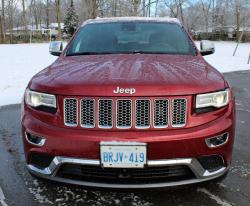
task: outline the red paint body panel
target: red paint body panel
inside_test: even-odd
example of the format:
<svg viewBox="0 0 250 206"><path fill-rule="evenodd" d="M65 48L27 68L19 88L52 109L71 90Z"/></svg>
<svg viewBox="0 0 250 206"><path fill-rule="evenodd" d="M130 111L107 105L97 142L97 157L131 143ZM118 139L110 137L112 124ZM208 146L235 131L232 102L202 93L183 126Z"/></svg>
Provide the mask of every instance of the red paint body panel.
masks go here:
<svg viewBox="0 0 250 206"><path fill-rule="evenodd" d="M54 156L64 156L95 159L100 159L100 154L99 145L100 141L125 141L146 142L148 145L148 159L151 160L158 159L187 158L205 155L219 154L225 158L227 164L229 164L231 160L233 141L234 141L235 121L234 100L232 100L226 112L219 118L206 124L196 127L181 129L158 131L139 130L135 131L108 131L106 130L92 131L84 129L66 128L60 128L54 125L48 124L36 119L29 113L24 114L22 121L22 130L23 134L27 130L33 134L45 136L47 140L45 146L41 148L30 145L25 138L23 139L25 147L25 152L28 162L29 156L32 152L38 152L50 154ZM227 132L229 133L229 142L224 146L213 149L208 148L205 143L206 138L215 136Z"/></svg>
<svg viewBox="0 0 250 206"><path fill-rule="evenodd" d="M220 109L199 114L195 112L195 95L223 90L229 86L222 75L204 60L198 51L196 56L182 55L152 54L126 54L90 55L65 57L63 53L52 65L35 75L29 83L28 88L35 91L53 94L57 96L57 112L54 114L38 110L29 106L23 101L21 118L24 149L27 162L29 165L31 154L40 153L57 156L100 160L100 141L106 141L142 142L147 143L147 160L159 160L181 158L195 158L207 155L220 155L224 160L225 166L229 166L231 161L235 131L235 100L231 91L228 105ZM115 122L113 129L101 129L97 127L89 129L78 126L73 128L65 126L63 112L63 101L65 97L74 97L80 100L86 97L90 97L98 101L99 98L128 98L134 100L140 98L153 100L160 98L168 98L171 102L172 98L187 98L187 124L181 128L172 127L157 129L153 127L152 120L150 129L136 129L132 119L132 128L123 130L116 128ZM216 148L209 148L204 140L224 133L229 133L228 143ZM25 137L25 132L44 137L46 141L44 146L40 147L30 144ZM114 94L113 91L118 87L123 88L135 88L136 92L132 94ZM150 109L153 111L153 104Z"/></svg>
<svg viewBox="0 0 250 206"><path fill-rule="evenodd" d="M114 55L96 55L68 57L62 56L53 64L33 77L29 85L30 89L37 91L41 91L54 94L88 96L114 96L113 90L119 85L121 87L132 87L136 88L136 93L131 96L153 96L186 95L209 92L224 89L226 84L222 75L208 64L201 56L175 55L130 54L118 54Z"/></svg>

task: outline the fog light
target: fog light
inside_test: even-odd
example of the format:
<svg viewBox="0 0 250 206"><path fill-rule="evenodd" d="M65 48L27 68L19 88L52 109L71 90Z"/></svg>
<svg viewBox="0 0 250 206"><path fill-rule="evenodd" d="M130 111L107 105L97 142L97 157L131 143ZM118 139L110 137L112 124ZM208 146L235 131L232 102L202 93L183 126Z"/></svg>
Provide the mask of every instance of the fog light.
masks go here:
<svg viewBox="0 0 250 206"><path fill-rule="evenodd" d="M224 134L214 137L210 138L208 138L205 140L208 147L213 148L218 147L227 143L229 135L228 133L224 133Z"/></svg>
<svg viewBox="0 0 250 206"><path fill-rule="evenodd" d="M34 135L30 133L26 132L25 135L26 139L29 143L33 145L40 146L40 147L44 145L45 143L45 138L35 135Z"/></svg>
<svg viewBox="0 0 250 206"><path fill-rule="evenodd" d="M29 163L30 164L37 167L38 168L43 169L47 167L49 167L49 166L52 161L54 157L47 154L39 153L31 153Z"/></svg>
<svg viewBox="0 0 250 206"><path fill-rule="evenodd" d="M209 156L202 156L197 158L200 163L204 169L209 170L207 171L211 172L215 171L223 167L224 165L224 161L222 157L218 155L213 155Z"/></svg>

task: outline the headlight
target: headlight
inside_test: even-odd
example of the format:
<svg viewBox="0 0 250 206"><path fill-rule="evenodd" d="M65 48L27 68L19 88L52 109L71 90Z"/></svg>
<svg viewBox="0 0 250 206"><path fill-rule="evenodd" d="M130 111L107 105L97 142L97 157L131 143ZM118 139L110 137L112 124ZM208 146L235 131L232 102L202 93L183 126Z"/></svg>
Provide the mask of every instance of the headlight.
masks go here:
<svg viewBox="0 0 250 206"><path fill-rule="evenodd" d="M48 107L56 108L56 96L54 95L48 94L32 91L28 89L27 89L25 93L25 99L27 104L33 107L45 106Z"/></svg>
<svg viewBox="0 0 250 206"><path fill-rule="evenodd" d="M202 94L196 96L196 108L212 107L219 108L225 106L229 103L229 89L225 89L227 90L212 93Z"/></svg>

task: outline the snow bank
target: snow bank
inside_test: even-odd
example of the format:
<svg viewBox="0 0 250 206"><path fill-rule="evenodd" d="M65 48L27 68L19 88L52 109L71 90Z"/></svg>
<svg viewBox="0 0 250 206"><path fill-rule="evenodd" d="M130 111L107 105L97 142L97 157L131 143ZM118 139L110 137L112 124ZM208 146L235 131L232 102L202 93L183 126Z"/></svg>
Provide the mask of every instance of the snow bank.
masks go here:
<svg viewBox="0 0 250 206"><path fill-rule="evenodd" d="M20 103L25 89L29 81L33 75L44 68L52 63L56 58L48 53L49 47L48 42L43 44L29 44L7 45L0 45L0 106L10 104ZM235 56L232 56L236 43L232 42L215 42L216 52L215 54L204 57L207 61L221 72L226 72L244 70L250 70L250 64L247 64L248 57L250 50L250 43L240 44L237 52ZM197 46L199 43L197 41Z"/></svg>
<svg viewBox="0 0 250 206"><path fill-rule="evenodd" d="M49 46L48 42L43 44L29 44L7 45L0 45L0 106L9 104L20 103L25 89L28 83L32 76L53 62L57 58L49 54Z"/></svg>
<svg viewBox="0 0 250 206"><path fill-rule="evenodd" d="M233 54L235 48L237 44L234 42L214 42L215 46L215 53L204 57L208 63L209 63L221 72L225 73L227 72L243 70L250 70L250 64L247 64L248 59L250 52L250 43L243 43L239 44L239 46L235 55L234 57ZM199 42L196 42L198 49L199 47Z"/></svg>

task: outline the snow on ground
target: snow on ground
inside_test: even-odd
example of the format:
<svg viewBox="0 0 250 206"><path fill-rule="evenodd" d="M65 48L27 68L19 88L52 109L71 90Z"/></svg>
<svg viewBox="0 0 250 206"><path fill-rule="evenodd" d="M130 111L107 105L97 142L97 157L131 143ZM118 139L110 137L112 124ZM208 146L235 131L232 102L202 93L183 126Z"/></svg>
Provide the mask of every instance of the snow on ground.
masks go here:
<svg viewBox="0 0 250 206"><path fill-rule="evenodd" d="M25 89L29 81L33 75L44 68L52 63L56 58L48 53L49 43L43 43L41 44L29 44L7 45L0 45L0 106L10 104L20 103ZM216 52L215 54L204 57L207 61L221 72L226 72L242 70L250 70L250 64L247 64L247 62L250 50L250 43L240 44L237 52L235 56L232 56L236 43L232 42L215 42ZM197 41L197 45L199 44Z"/></svg>
<svg viewBox="0 0 250 206"><path fill-rule="evenodd" d="M250 70L250 64L247 64L249 55L250 55L250 43L240 43L236 53L234 57L233 55L234 51L237 44L238 43L232 42L214 42L215 46L215 53L211 55L205 56L205 59L213 66L221 72L225 73L226 72L236 71L243 70ZM199 47L199 42L196 42L198 49Z"/></svg>
<svg viewBox="0 0 250 206"><path fill-rule="evenodd" d="M42 44L29 44L7 45L0 45L0 105L5 105L9 104L20 103L25 89L28 83L32 76L53 62L57 58L49 54L49 43L44 43Z"/></svg>

